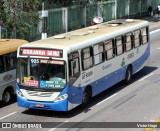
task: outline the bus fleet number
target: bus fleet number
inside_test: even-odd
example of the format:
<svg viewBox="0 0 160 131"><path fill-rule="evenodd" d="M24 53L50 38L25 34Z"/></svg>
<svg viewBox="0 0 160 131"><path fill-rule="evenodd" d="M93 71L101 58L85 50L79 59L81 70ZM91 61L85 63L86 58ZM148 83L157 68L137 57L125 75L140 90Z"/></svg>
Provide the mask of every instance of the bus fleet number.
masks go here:
<svg viewBox="0 0 160 131"><path fill-rule="evenodd" d="M31 59L31 63L37 64L38 62L39 64L39 59Z"/></svg>

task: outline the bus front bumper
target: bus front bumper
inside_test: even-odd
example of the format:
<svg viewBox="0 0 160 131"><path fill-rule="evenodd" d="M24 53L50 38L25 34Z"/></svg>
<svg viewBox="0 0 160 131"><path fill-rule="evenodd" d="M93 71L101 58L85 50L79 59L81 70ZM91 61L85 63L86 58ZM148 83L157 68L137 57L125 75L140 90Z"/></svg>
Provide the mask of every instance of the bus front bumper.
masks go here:
<svg viewBox="0 0 160 131"><path fill-rule="evenodd" d="M41 102L33 101L21 98L21 97L17 95L17 100L18 106L31 109L35 109L46 110L61 111L68 111L68 104L67 99L57 102Z"/></svg>

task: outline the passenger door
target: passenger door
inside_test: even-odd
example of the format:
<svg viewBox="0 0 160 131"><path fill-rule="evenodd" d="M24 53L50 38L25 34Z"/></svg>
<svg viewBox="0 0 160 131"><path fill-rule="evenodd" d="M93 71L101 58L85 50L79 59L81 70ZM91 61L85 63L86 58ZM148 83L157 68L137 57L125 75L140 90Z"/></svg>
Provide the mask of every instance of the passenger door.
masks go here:
<svg viewBox="0 0 160 131"><path fill-rule="evenodd" d="M80 96L82 93L80 86L81 86L80 71L79 55L79 53L78 52L74 52L70 54L69 54L68 58L68 62L69 76L69 101L73 104L77 104L81 102L78 96Z"/></svg>

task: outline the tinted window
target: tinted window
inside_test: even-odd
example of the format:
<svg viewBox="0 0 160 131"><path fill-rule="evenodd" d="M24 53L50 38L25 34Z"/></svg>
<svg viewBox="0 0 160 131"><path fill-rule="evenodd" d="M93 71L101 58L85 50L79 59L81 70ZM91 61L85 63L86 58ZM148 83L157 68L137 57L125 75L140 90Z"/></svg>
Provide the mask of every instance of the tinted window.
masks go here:
<svg viewBox="0 0 160 131"><path fill-rule="evenodd" d="M12 52L14 53L11 53L3 55L0 56L0 73L14 69L16 69L17 61L17 59L16 52Z"/></svg>
<svg viewBox="0 0 160 131"><path fill-rule="evenodd" d="M123 44L122 37L117 37L116 39L116 43L117 55L119 55L123 53Z"/></svg>
<svg viewBox="0 0 160 131"><path fill-rule="evenodd" d="M141 46L140 45L140 30L136 30L138 31L134 31L134 39L135 47Z"/></svg>
<svg viewBox="0 0 160 131"><path fill-rule="evenodd" d="M82 50L82 69L85 70L93 66L93 52L92 47L89 47Z"/></svg>
<svg viewBox="0 0 160 131"><path fill-rule="evenodd" d="M127 51L131 50L133 46L132 45L132 33L128 33L127 35L126 33L125 40L126 43L125 44L126 51Z"/></svg>
<svg viewBox="0 0 160 131"><path fill-rule="evenodd" d="M114 47L113 40L108 40L110 41L105 41L105 50L106 58L107 60L113 58L115 54L114 53Z"/></svg>
<svg viewBox="0 0 160 131"><path fill-rule="evenodd" d="M104 49L103 43L101 43L94 46L94 59L95 65L96 65L103 62L104 60L104 51L103 53Z"/></svg>
<svg viewBox="0 0 160 131"><path fill-rule="evenodd" d="M142 39L142 44L146 44L148 41L148 35L147 28L143 28L141 29Z"/></svg>

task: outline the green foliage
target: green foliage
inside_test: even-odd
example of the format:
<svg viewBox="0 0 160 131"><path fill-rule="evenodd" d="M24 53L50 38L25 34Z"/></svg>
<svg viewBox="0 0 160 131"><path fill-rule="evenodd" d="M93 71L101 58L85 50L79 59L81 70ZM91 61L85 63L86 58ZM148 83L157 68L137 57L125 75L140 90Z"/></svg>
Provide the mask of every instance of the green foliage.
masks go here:
<svg viewBox="0 0 160 131"><path fill-rule="evenodd" d="M96 0L98 1L105 2L110 0Z"/></svg>
<svg viewBox="0 0 160 131"><path fill-rule="evenodd" d="M41 1L39 0L8 0L1 4L1 10L0 12L4 12L2 13L0 13L0 20L4 21L3 22L3 26L5 26L7 30L8 34L8 37L23 38L25 38L26 35L29 35L30 30L34 25L38 23L39 19L38 8L40 7L41 3Z"/></svg>
<svg viewBox="0 0 160 131"><path fill-rule="evenodd" d="M0 24L2 27L3 23L4 21L5 23L6 17L4 10L4 1L2 0L0 2Z"/></svg>
<svg viewBox="0 0 160 131"><path fill-rule="evenodd" d="M97 0L47 0L48 4L49 9L50 8L57 7L68 7L72 5L84 5L82 6L89 4L87 3L94 4L95 4Z"/></svg>
<svg viewBox="0 0 160 131"><path fill-rule="evenodd" d="M72 5L73 0L48 0L49 5L57 7L67 7L71 5Z"/></svg>

